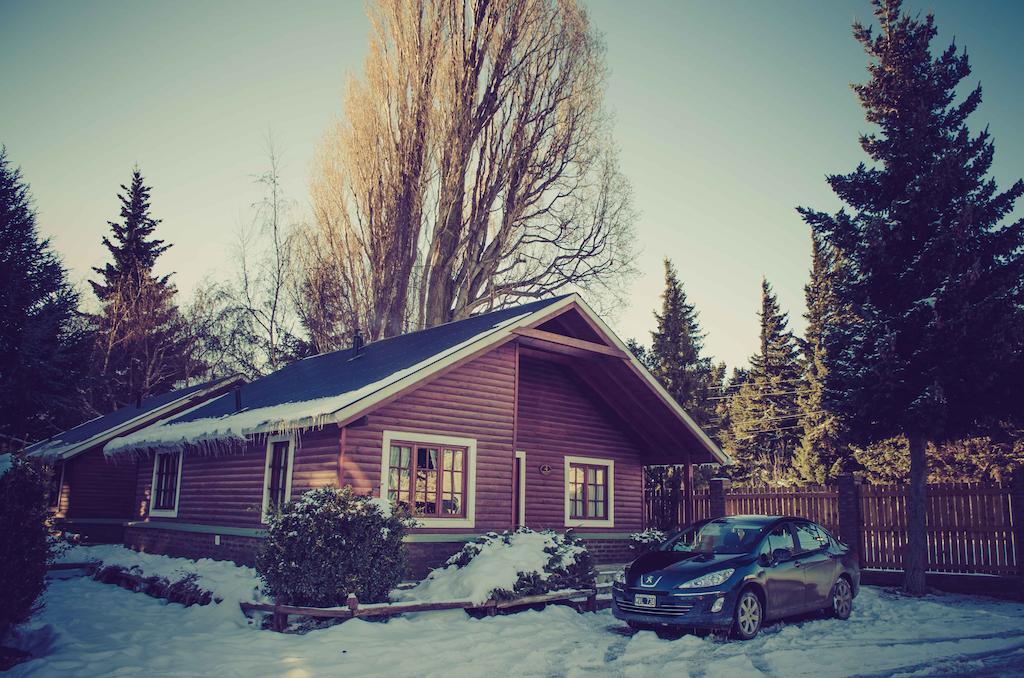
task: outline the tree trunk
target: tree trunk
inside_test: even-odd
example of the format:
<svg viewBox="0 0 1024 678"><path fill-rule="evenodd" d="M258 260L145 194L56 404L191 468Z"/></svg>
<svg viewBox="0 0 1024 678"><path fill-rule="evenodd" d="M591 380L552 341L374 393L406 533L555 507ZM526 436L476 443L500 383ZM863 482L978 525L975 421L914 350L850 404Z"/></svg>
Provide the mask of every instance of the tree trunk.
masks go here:
<svg viewBox="0 0 1024 678"><path fill-rule="evenodd" d="M922 435L914 433L908 436L910 456L910 481L907 505L907 543L904 559L904 591L912 595L923 595L926 589L925 574L927 550L926 515L926 481L927 473L926 440Z"/></svg>

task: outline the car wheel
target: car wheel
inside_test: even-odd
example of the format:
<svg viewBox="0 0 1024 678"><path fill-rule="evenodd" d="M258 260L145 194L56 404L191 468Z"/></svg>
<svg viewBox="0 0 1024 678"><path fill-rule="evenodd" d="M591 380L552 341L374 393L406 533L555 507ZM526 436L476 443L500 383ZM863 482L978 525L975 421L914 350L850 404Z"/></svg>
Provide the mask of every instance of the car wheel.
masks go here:
<svg viewBox="0 0 1024 678"><path fill-rule="evenodd" d="M754 591L748 590L742 593L737 603L734 618L733 632L735 637L742 640L748 640L754 638L760 630L763 620L763 609L760 599Z"/></svg>
<svg viewBox="0 0 1024 678"><path fill-rule="evenodd" d="M838 619L845 620L850 617L852 610L853 593L849 581L844 577L840 577L837 581L833 588L831 600L831 614Z"/></svg>

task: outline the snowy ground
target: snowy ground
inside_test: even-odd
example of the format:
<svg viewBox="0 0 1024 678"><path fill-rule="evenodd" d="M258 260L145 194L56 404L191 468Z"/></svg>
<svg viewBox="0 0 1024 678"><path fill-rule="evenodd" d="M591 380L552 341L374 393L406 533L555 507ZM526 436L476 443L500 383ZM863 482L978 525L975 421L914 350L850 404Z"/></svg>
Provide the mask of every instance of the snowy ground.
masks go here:
<svg viewBox="0 0 1024 678"><path fill-rule="evenodd" d="M742 644L692 636L661 638L649 631L632 634L607 611L583 615L563 607L476 620L459 611L422 614L379 623L356 620L303 635L286 635L253 629L232 604L185 608L82 577L53 580L45 596L46 607L33 623L24 640L40 658L13 668L12 676L121 675L313 676L326 674L398 676L526 675L677 676L814 675L1001 675L1024 672L1024 605L960 596L936 596L920 600L903 599L876 588L865 587L848 622L815 618L771 626L756 640ZM237 567L238 582L225 570L222 591L240 590L250 571Z"/></svg>

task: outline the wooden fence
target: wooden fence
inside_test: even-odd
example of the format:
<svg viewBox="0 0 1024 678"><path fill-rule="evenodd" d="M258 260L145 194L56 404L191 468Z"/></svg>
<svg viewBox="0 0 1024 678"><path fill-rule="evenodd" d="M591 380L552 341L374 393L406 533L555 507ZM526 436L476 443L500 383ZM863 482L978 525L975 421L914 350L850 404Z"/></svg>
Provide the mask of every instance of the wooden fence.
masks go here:
<svg viewBox="0 0 1024 678"><path fill-rule="evenodd" d="M725 515L791 515L811 519L858 546L862 568L901 571L907 539L906 512L908 488L904 485L855 485L851 479L847 485L848 501L842 501L840 486L816 486L796 488L728 487L727 481L719 487L724 496L714 496L715 489L694 494L694 512L697 520L711 517L715 506L725 506ZM928 484L926 521L928 542L927 570L931 572L958 574L1024 575L1024 540L1021 527L1024 517L1019 494L1014 498L1014 488L1008 485L985 483ZM678 523L682 523L683 509L680 505ZM656 507L649 504L647 510L650 516Z"/></svg>

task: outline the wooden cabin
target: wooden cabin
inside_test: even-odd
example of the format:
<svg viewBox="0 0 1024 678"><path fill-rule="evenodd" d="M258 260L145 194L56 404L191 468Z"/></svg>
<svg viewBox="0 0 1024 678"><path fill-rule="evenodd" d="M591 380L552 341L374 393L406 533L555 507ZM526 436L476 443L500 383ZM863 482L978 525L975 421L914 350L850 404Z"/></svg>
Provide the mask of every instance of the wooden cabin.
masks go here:
<svg viewBox="0 0 1024 678"><path fill-rule="evenodd" d="M116 437L128 434L182 412L224 392L240 382L240 377L220 379L144 399L136 405L123 407L106 415L98 417L25 448L26 455L50 465L52 473L49 500L57 528L81 535L86 541L96 543L117 543L123 540L124 524L137 512L134 507L137 471L135 460L130 458L110 459L103 454L103 446Z"/></svg>
<svg viewBox="0 0 1024 678"><path fill-rule="evenodd" d="M573 294L492 312L413 333L302 360L192 410L106 444L110 458L138 459L135 520L126 527L125 543L134 548L173 555L222 558L251 563L268 509L319 485L346 486L408 505L419 520L407 538L413 574L420 574L480 534L517 527L577 529L600 560L620 562L628 557L628 536L643 527L643 465L721 463L728 460L578 295Z"/></svg>

